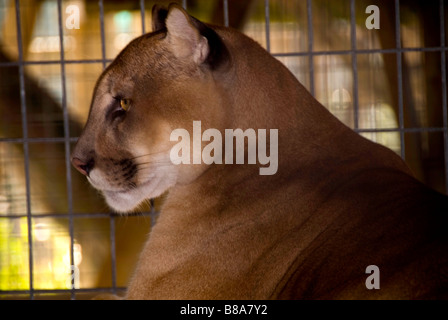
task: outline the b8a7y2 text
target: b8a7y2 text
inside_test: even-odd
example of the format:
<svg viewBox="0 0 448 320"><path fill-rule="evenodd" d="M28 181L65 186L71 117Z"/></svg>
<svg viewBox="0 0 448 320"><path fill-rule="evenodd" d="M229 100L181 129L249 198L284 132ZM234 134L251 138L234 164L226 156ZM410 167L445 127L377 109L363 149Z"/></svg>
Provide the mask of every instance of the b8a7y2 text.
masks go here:
<svg viewBox="0 0 448 320"><path fill-rule="evenodd" d="M224 312L225 314L242 315L267 315L267 305L253 305L250 304L246 305L225 305Z"/></svg>

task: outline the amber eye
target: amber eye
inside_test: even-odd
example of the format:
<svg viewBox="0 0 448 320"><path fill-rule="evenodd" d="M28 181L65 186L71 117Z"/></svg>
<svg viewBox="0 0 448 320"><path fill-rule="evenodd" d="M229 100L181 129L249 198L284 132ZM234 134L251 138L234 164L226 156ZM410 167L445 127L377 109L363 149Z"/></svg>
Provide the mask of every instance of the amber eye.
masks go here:
<svg viewBox="0 0 448 320"><path fill-rule="evenodd" d="M121 108L125 111L129 111L129 110L131 106L131 100L129 99L120 99L120 104Z"/></svg>

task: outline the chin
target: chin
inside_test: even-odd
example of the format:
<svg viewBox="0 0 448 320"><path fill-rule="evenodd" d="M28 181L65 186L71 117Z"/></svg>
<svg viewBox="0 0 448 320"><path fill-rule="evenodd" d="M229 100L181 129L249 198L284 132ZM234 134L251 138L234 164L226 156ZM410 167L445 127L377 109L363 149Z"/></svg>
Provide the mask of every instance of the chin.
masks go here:
<svg viewBox="0 0 448 320"><path fill-rule="evenodd" d="M126 191L101 191L109 207L118 213L124 214L135 211L139 206L142 203L146 200L160 196L172 186L174 185L174 179L159 177L155 177L147 182L139 185L133 189Z"/></svg>
<svg viewBox="0 0 448 320"><path fill-rule="evenodd" d="M108 206L114 211L118 213L124 214L129 213L135 210L146 198L145 196L143 199L132 194L136 192L125 192L127 193L118 192L102 191L103 195Z"/></svg>

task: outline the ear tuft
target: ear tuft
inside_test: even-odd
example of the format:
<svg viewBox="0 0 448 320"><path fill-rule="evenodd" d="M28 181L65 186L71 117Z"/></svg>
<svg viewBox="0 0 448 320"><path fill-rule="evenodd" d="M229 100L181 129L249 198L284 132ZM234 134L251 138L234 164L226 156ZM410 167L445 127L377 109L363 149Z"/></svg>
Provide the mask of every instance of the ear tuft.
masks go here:
<svg viewBox="0 0 448 320"><path fill-rule="evenodd" d="M199 30L196 27L191 18L183 8L176 4L171 4L169 8L166 20L166 27L168 31L167 35L171 45L173 53L179 58L184 58L191 57L195 63L200 64L204 62L207 58L209 53L208 39L201 35Z"/></svg>
<svg viewBox="0 0 448 320"><path fill-rule="evenodd" d="M168 13L168 9L165 8L156 4L156 5L153 6L152 11L152 31L154 32L159 31L166 28L166 20Z"/></svg>

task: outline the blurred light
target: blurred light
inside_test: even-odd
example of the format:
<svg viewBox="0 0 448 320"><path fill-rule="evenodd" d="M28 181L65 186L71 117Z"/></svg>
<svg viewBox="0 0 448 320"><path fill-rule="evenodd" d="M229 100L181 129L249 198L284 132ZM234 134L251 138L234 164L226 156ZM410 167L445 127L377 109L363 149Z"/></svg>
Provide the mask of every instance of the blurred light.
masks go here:
<svg viewBox="0 0 448 320"><path fill-rule="evenodd" d="M118 32L130 32L131 30L132 18L132 14L128 11L120 11L114 15L114 21L115 27Z"/></svg>
<svg viewBox="0 0 448 320"><path fill-rule="evenodd" d="M30 45L30 52L35 53L43 53L60 52L60 40L59 36L47 36L45 37L34 37ZM72 36L63 36L64 46L64 51L72 51L76 49L76 39Z"/></svg>
<svg viewBox="0 0 448 320"><path fill-rule="evenodd" d="M82 246L79 244L74 244L73 247L73 252L74 264L75 266L79 266L81 264L82 260ZM71 264L70 259L70 251L69 251L64 255L63 260L64 264L68 266L72 265Z"/></svg>
<svg viewBox="0 0 448 320"><path fill-rule="evenodd" d="M341 88L343 89L337 89L333 91L331 99L332 106L341 109L348 109L351 105L351 96L347 89Z"/></svg>
<svg viewBox="0 0 448 320"><path fill-rule="evenodd" d="M76 266L79 266L81 264L82 260L82 246L79 244L74 244L74 262Z"/></svg>
<svg viewBox="0 0 448 320"><path fill-rule="evenodd" d="M133 36L127 33L119 33L119 34L115 36L114 43L114 45L115 49L120 50L124 48L133 38Z"/></svg>
<svg viewBox="0 0 448 320"><path fill-rule="evenodd" d="M10 206L10 202L9 204L8 199L5 195L0 195L0 214L6 214Z"/></svg>
<svg viewBox="0 0 448 320"><path fill-rule="evenodd" d="M47 224L43 223L39 223L35 225L34 229L34 233L36 240L43 242L43 241L47 241L50 237L51 234L50 229Z"/></svg>

